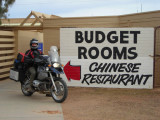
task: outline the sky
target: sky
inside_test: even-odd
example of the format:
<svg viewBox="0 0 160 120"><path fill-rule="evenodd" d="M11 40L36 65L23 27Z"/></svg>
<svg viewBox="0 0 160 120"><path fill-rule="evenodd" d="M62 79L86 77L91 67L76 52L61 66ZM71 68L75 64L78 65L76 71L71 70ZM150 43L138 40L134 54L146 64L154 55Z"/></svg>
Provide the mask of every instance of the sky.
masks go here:
<svg viewBox="0 0 160 120"><path fill-rule="evenodd" d="M25 18L29 15L31 11L35 11L51 15L55 15L63 17L85 17L90 16L88 17L95 16L111 16L128 14L144 12L151 11L160 10L160 0L16 0L16 1L9 9L8 16L9 14L8 18Z"/></svg>

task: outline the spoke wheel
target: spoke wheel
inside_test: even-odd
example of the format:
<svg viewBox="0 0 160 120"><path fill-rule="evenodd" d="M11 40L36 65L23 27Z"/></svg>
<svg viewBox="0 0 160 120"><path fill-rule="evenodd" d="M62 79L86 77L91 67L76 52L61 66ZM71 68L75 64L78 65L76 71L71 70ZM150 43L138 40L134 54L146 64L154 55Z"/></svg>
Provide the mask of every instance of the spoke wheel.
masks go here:
<svg viewBox="0 0 160 120"><path fill-rule="evenodd" d="M30 86L29 82L28 84L28 80L29 79L25 78L25 81L21 83L21 87L22 93L26 96L32 96L33 92L32 92L28 90Z"/></svg>
<svg viewBox="0 0 160 120"><path fill-rule="evenodd" d="M68 92L67 86L65 82L61 79L57 79L59 80L55 80L55 83L57 90L56 92L54 86L51 87L51 93L52 97L55 101L56 102L61 103L67 98Z"/></svg>

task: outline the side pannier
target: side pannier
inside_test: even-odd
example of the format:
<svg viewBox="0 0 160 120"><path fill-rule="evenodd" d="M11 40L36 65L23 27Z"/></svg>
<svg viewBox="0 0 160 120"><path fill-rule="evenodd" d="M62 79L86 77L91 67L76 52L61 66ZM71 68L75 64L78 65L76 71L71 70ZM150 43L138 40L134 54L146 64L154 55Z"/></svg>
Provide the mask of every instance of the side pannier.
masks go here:
<svg viewBox="0 0 160 120"><path fill-rule="evenodd" d="M10 71L10 79L18 82L19 81L23 81L24 79L24 60L25 54L23 53L18 53L17 57L18 58L14 60L14 68L11 68Z"/></svg>
<svg viewBox="0 0 160 120"><path fill-rule="evenodd" d="M10 79L15 81L18 82L20 81L21 83L24 79L24 71L22 70L18 70L14 68L11 68L10 71Z"/></svg>

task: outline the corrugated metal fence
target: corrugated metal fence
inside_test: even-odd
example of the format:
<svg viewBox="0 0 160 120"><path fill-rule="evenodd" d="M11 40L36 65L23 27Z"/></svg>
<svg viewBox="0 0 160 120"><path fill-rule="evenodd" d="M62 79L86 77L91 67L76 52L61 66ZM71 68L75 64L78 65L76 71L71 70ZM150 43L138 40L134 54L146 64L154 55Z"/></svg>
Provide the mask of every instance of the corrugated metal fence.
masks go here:
<svg viewBox="0 0 160 120"><path fill-rule="evenodd" d="M15 45L14 32L10 31L0 31L0 80L4 79L5 78L9 77L9 71L11 66L12 68L14 58L15 56L14 57L15 49L14 51Z"/></svg>

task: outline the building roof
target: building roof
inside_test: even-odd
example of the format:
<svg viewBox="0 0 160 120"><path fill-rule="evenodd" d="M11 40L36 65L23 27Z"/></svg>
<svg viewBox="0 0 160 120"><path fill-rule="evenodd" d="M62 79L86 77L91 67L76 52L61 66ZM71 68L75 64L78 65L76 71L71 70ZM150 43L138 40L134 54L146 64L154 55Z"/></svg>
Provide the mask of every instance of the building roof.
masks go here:
<svg viewBox="0 0 160 120"><path fill-rule="evenodd" d="M30 11L32 12L25 18L20 18L6 19L1 19L2 24L0 25L3 26L7 26L5 27L10 26L42 26L43 22L43 19L46 18L61 18L58 16L54 15L50 15L34 11Z"/></svg>

